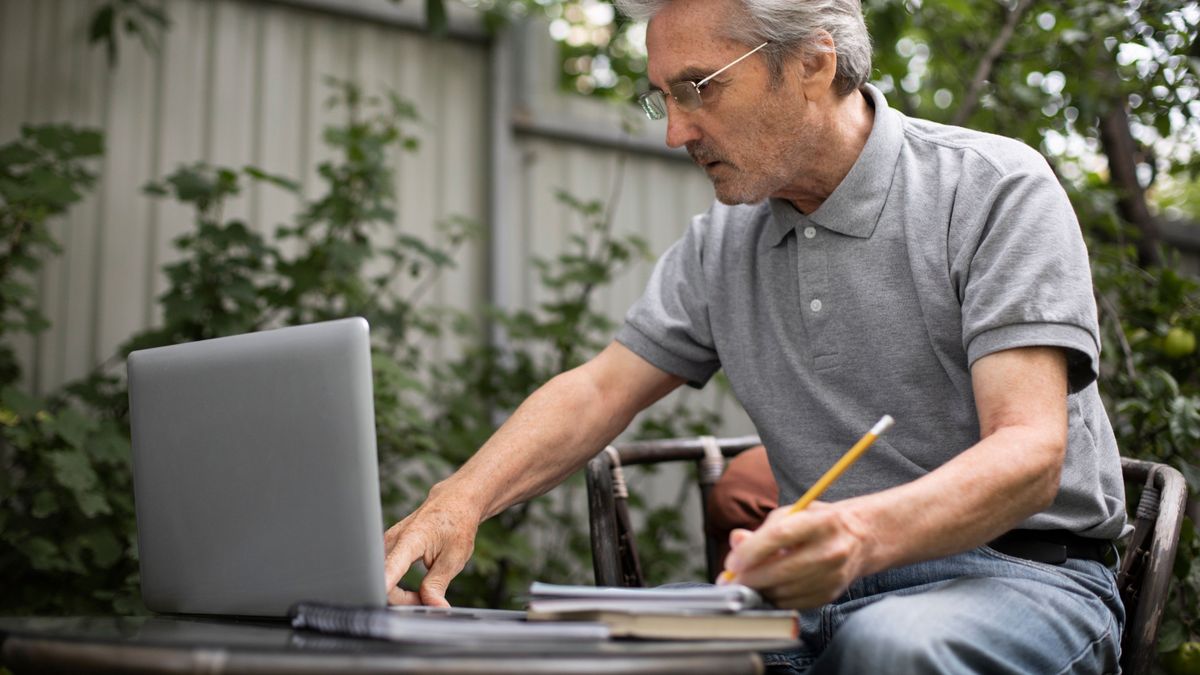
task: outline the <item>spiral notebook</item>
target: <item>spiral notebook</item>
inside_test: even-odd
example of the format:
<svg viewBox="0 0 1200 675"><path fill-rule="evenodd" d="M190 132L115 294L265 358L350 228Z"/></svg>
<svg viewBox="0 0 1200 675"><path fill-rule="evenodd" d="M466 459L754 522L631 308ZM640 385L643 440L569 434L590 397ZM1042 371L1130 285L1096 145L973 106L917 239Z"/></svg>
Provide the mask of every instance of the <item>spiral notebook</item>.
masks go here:
<svg viewBox="0 0 1200 675"><path fill-rule="evenodd" d="M570 641L593 642L608 640L612 633L605 624L597 622L563 621L528 622L524 612L501 610L472 610L458 607L453 611L440 611L436 608L398 607L379 609L311 603L300 603L291 609L292 628L299 630L309 630L329 634L385 640L397 642L462 644L469 643L556 642Z"/></svg>

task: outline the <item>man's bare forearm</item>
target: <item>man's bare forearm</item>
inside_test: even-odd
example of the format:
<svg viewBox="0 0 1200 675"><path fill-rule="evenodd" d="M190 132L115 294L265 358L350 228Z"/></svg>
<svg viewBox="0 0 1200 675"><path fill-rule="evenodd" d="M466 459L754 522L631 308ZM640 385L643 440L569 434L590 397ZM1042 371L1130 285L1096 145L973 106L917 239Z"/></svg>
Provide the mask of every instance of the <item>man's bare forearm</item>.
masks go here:
<svg viewBox="0 0 1200 675"><path fill-rule="evenodd" d="M567 477L619 434L640 410L678 386L683 381L658 370L615 342L593 361L557 376L535 391L460 470L434 488L430 495L452 494L458 499L471 499L481 522L512 505L544 493Z"/></svg>
<svg viewBox="0 0 1200 675"><path fill-rule="evenodd" d="M863 574L960 552L983 544L1010 529L1026 518L1048 507L1057 491L1062 461L1060 451L1035 430L1013 427L999 430L948 463L920 479L886 491L849 500L841 504L856 521L865 524L868 553Z"/></svg>
<svg viewBox="0 0 1200 675"><path fill-rule="evenodd" d="M615 416L615 411L605 409L595 388L584 373L569 371L553 379L534 392L459 471L435 488L435 492L453 491L457 498L472 499L482 521L512 505L543 493L560 482L618 434L628 422L627 418Z"/></svg>

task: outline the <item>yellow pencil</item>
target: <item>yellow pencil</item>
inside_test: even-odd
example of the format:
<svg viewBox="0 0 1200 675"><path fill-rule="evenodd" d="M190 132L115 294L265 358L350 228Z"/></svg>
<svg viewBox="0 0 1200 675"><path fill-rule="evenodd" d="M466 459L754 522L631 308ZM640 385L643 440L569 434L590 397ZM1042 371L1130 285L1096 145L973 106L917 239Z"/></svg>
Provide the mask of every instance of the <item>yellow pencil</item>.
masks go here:
<svg viewBox="0 0 1200 675"><path fill-rule="evenodd" d="M788 510L789 514L801 511L814 501L835 481L885 432L893 425L894 421L890 415L885 415L830 468L823 474L821 478L796 501ZM723 582L733 581L734 575L727 570L723 570L718 581Z"/></svg>

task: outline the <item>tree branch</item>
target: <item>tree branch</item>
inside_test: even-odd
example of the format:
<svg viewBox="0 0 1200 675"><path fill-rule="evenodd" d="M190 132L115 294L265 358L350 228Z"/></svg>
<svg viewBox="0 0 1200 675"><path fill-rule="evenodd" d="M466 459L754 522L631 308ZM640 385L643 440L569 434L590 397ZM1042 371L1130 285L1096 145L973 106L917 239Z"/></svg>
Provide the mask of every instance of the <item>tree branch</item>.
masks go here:
<svg viewBox="0 0 1200 675"><path fill-rule="evenodd" d="M1137 148L1131 132L1126 100L1123 96L1113 98L1099 120L1099 132L1102 149L1108 160L1110 180L1117 193L1117 207L1122 218L1134 225L1141 233L1136 245L1140 266L1147 267L1161 265L1162 261L1158 249L1161 234L1157 221L1151 213L1145 198L1145 191L1137 177Z"/></svg>
<svg viewBox="0 0 1200 675"><path fill-rule="evenodd" d="M1116 306L1106 294L1097 291L1095 295L1101 309L1112 321L1115 335L1118 339L1124 358L1122 359L1126 374L1131 382L1136 381L1138 376L1134 363L1134 357L1132 349L1125 335L1122 321Z"/></svg>
<svg viewBox="0 0 1200 675"><path fill-rule="evenodd" d="M963 101L953 118L951 124L959 126L963 125L974 111L982 94L985 85L996 63L1013 37L1016 27L1024 14L1033 3L1033 0L1020 0L1008 13L1005 23L978 65Z"/></svg>

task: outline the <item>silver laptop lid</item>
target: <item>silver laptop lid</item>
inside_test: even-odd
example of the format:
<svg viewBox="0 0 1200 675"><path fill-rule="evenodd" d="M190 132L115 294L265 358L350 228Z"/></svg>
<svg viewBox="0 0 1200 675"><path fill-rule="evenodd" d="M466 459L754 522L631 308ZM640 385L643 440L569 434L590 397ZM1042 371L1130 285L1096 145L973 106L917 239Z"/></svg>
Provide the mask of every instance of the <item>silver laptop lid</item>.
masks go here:
<svg viewBox="0 0 1200 675"><path fill-rule="evenodd" d="M368 329L366 320L354 318L133 352L128 360L135 500L143 600L149 609L160 612L282 617L299 600L383 606L385 602L381 511L379 494Z"/></svg>

